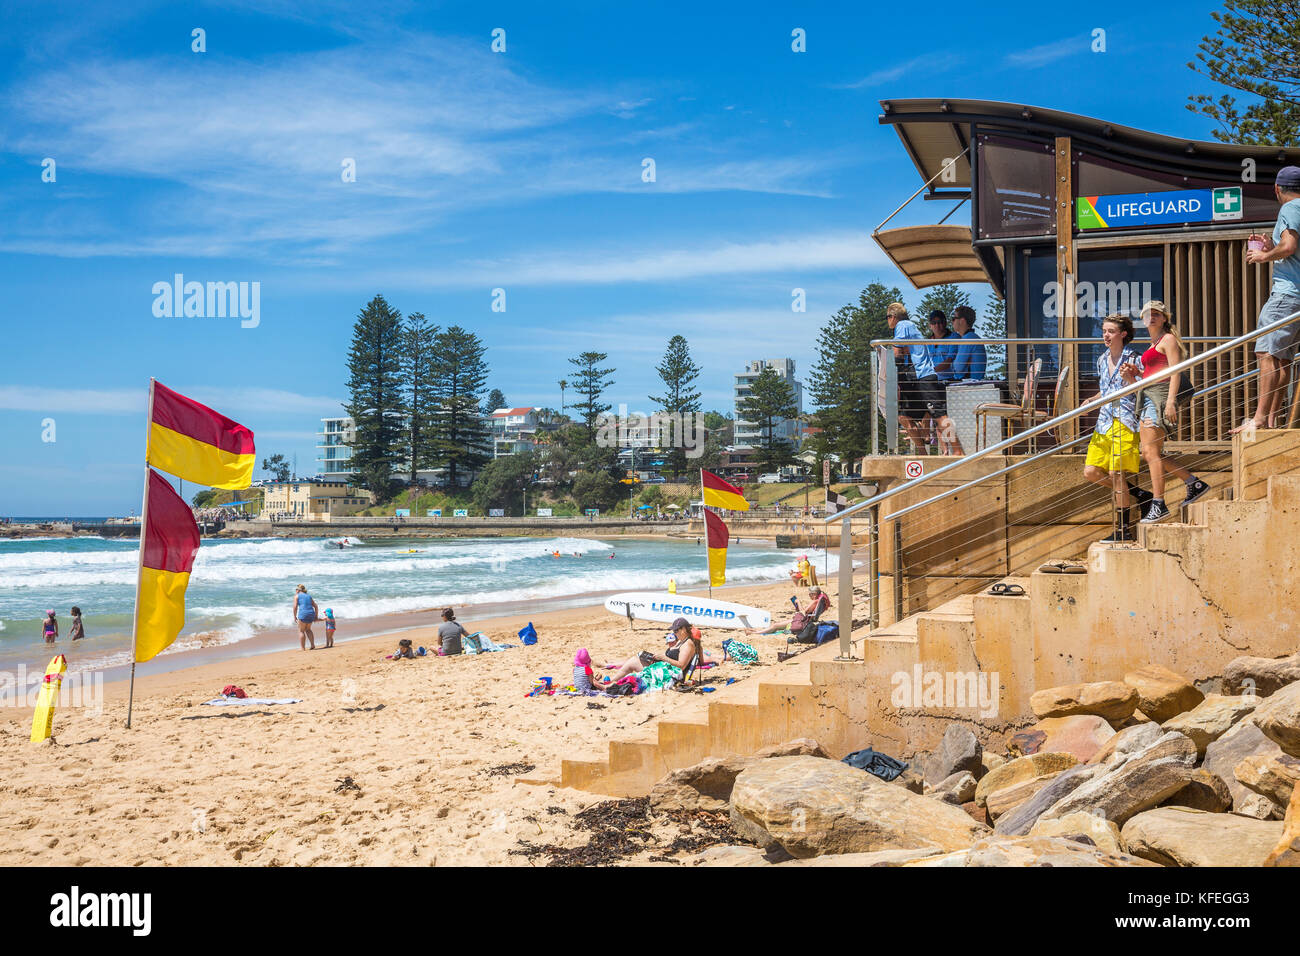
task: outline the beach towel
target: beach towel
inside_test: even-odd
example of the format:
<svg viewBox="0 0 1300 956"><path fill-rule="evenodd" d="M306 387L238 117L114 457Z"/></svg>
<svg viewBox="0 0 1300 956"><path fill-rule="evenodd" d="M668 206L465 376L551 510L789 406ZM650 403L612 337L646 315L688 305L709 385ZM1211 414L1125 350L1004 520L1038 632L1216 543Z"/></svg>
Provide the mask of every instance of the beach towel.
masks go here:
<svg viewBox="0 0 1300 956"><path fill-rule="evenodd" d="M646 691L658 690L671 685L674 678L679 677L681 673L679 669L666 662L659 661L644 668L638 676Z"/></svg>
<svg viewBox="0 0 1300 956"><path fill-rule="evenodd" d="M303 699L293 698L287 698L279 699L246 697L242 698L232 697L219 697L214 699L203 702L204 705L215 706L256 705L260 706L298 703Z"/></svg>
<svg viewBox="0 0 1300 956"><path fill-rule="evenodd" d="M462 635L463 654L472 655L482 652L481 636L481 632L473 632L475 633Z"/></svg>
<svg viewBox="0 0 1300 956"><path fill-rule="evenodd" d="M722 642L722 648L729 658L742 665L753 665L758 663L758 654L754 647L737 639L727 639Z"/></svg>

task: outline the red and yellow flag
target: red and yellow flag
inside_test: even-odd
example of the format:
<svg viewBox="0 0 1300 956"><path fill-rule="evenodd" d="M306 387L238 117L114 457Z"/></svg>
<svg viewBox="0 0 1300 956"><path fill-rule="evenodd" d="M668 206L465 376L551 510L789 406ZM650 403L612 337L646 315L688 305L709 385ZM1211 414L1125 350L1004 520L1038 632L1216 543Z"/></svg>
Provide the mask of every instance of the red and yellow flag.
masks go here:
<svg viewBox="0 0 1300 956"><path fill-rule="evenodd" d="M737 511L746 511L750 508L740 488L732 485L720 477L706 470L701 470L703 499L703 505Z"/></svg>
<svg viewBox="0 0 1300 956"><path fill-rule="evenodd" d="M152 409L146 463L185 480L217 488L242 489L250 486L255 462L254 436L250 430L215 411L154 381L151 405Z"/></svg>
<svg viewBox="0 0 1300 956"><path fill-rule="evenodd" d="M149 661L173 642L182 628L185 618L185 594L195 556L200 544L200 535L191 510L162 476L150 469L147 507L142 530L142 555L135 625L135 661L139 663Z"/></svg>
<svg viewBox="0 0 1300 956"><path fill-rule="evenodd" d="M716 513L705 510L707 552L710 581L710 586L720 586L725 584L726 557L729 540L729 532L726 525Z"/></svg>

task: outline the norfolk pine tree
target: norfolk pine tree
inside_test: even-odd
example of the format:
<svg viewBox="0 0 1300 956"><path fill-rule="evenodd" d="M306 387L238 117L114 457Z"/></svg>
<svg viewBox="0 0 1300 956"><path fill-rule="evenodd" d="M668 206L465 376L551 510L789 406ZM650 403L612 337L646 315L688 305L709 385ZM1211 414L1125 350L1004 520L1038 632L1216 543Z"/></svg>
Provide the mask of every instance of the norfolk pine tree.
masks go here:
<svg viewBox="0 0 1300 956"><path fill-rule="evenodd" d="M452 326L436 337L434 366L436 407L435 415L436 445L435 460L448 469L448 482L453 488L457 486L457 470L476 470L491 458L486 452L490 438L487 424L479 407L489 368L484 360L485 348L477 336L458 326Z"/></svg>
<svg viewBox="0 0 1300 956"><path fill-rule="evenodd" d="M780 467L792 460L792 450L789 442L774 435L774 430L783 420L793 418L797 413L797 407L792 387L768 365L754 381L749 394L737 406L737 418L757 425L761 432L759 447L755 459L761 469L770 469Z"/></svg>
<svg viewBox="0 0 1300 956"><path fill-rule="evenodd" d="M699 412L701 393L692 388L701 371L691 358L687 340L682 335L675 335L670 339L662 361L656 370L664 385L664 396L648 396L650 401L656 403L660 410L671 416L674 429L684 428L682 421L684 415ZM686 453L682 434L676 432L669 437L671 445L667 459L668 471L676 478L686 469Z"/></svg>
<svg viewBox="0 0 1300 956"><path fill-rule="evenodd" d="M383 500L391 494L393 472L402 462L405 452L404 418L406 414L401 385L402 322L400 312L389 306L382 295L376 295L361 312L355 324L348 359L350 401L343 406L355 423L356 432L351 463L354 470L360 474L362 484Z"/></svg>
<svg viewBox="0 0 1300 956"><path fill-rule="evenodd" d="M427 321L423 314L416 312L407 317L402 338L403 346L400 361L402 385L407 412L407 452L410 471L410 484L415 485L418 469L433 467L435 451L435 403L434 386L435 342L439 329Z"/></svg>

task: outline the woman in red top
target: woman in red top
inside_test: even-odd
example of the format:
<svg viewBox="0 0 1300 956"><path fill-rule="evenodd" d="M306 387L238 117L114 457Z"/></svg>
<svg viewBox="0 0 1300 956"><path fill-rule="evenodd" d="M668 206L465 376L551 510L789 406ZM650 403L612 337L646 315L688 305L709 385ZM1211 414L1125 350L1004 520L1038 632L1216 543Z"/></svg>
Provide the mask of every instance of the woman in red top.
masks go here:
<svg viewBox="0 0 1300 956"><path fill-rule="evenodd" d="M1208 492L1209 486L1186 469L1163 456L1165 438L1177 428L1177 397L1182 373L1176 373L1142 391L1140 431L1141 452L1151 474L1152 496L1140 523L1148 524L1158 522L1171 516L1164 497L1166 471L1186 482L1187 489L1184 503L1190 503ZM1152 345L1142 354L1142 376L1125 374L1125 378L1135 382L1138 377L1146 378L1184 360L1186 354L1167 305L1160 301L1149 301L1143 306L1141 317L1148 331Z"/></svg>

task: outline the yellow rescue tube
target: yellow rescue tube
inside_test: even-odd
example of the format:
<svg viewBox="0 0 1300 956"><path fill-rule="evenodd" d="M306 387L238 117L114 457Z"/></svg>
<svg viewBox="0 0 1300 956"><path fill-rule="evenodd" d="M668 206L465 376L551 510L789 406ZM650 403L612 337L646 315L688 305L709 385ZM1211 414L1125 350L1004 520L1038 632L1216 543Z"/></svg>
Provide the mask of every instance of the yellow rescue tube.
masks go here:
<svg viewBox="0 0 1300 956"><path fill-rule="evenodd" d="M51 736L54 713L62 680L67 668L65 655L59 654L52 659L44 675L34 714L30 742L42 742Z"/></svg>

